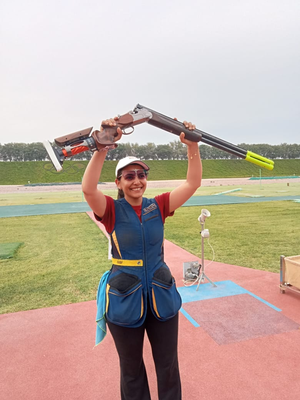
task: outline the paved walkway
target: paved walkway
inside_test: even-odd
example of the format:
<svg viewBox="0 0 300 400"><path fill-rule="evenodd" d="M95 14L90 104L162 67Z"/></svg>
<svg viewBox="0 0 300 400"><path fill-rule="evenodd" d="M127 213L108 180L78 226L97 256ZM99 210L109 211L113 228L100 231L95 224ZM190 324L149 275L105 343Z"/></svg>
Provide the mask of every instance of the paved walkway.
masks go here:
<svg viewBox="0 0 300 400"><path fill-rule="evenodd" d="M36 185L32 184L24 185L0 185L0 193L20 193L41 192L74 191L81 191L81 183L72 184L68 183L65 184L61 183L56 185L52 184ZM259 186L261 181L249 178L211 178L207 179L202 179L201 187L214 186L222 186L245 185L254 185ZM163 188L161 189L176 187L185 180L163 180L155 181L150 179L147 182L147 188ZM277 183L290 184L300 183L300 177L277 177L279 178L267 179L262 179L261 182L265 185ZM110 190L116 190L116 186L115 182L107 182L99 184L99 188Z"/></svg>
<svg viewBox="0 0 300 400"><path fill-rule="evenodd" d="M194 256L166 240L165 248L166 260L172 269L183 298L183 306L180 314L179 353L184 400L204 399L215 400L267 400L281 399L298 400L300 391L300 295L290 292L281 295L279 288L279 274L261 271L214 262L207 266L205 273L218 285L215 289L210 283L201 284L197 292L195 287L182 287L183 262L196 261ZM15 313L0 315L0 369L1 373L0 398L4 400L119 400L119 372L117 356L110 333L96 349L94 344L96 305L95 301ZM153 400L157 400L154 368L149 344L146 338L145 349L145 359Z"/></svg>

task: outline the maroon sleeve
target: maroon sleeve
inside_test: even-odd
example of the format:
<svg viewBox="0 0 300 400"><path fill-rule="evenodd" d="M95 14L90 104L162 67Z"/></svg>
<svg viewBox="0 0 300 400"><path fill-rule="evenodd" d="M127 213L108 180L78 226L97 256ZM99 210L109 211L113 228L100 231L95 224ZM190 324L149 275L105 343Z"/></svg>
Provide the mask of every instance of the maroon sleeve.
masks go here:
<svg viewBox="0 0 300 400"><path fill-rule="evenodd" d="M94 212L95 219L101 222L104 226L107 232L110 233L112 232L115 224L115 207L113 198L108 196L105 196L106 200L106 207L105 212L102 218L97 215Z"/></svg>
<svg viewBox="0 0 300 400"><path fill-rule="evenodd" d="M170 192L165 192L167 193L164 193L155 197L155 199L158 205L162 216L163 222L164 223L166 218L174 215L174 211L170 213L169 210L169 202Z"/></svg>

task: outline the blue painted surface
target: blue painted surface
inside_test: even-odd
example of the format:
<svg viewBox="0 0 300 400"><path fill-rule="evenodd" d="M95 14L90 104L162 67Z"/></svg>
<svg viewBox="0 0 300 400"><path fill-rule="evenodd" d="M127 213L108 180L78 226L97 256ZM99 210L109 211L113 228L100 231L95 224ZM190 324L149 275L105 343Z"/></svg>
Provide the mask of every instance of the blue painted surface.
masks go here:
<svg viewBox="0 0 300 400"><path fill-rule="evenodd" d="M270 303L259 297L230 280L225 281L215 282L217 286L215 287L209 283L199 285L199 289L196 290L198 285L188 286L179 287L177 288L182 298L183 305L181 311L191 323L195 326L200 326L184 309L184 304L186 303L211 299L226 297L243 294L248 294L275 310L279 312L282 310L280 309Z"/></svg>
<svg viewBox="0 0 300 400"><path fill-rule="evenodd" d="M250 177L249 180L256 180L277 179L275 180L280 179L286 179L299 178L299 176L292 175L294 176L281 176L265 177Z"/></svg>
<svg viewBox="0 0 300 400"><path fill-rule="evenodd" d="M200 325L185 311L182 307L180 310L181 312L192 324L193 325L196 327L200 327Z"/></svg>
<svg viewBox="0 0 300 400"><path fill-rule="evenodd" d="M215 287L209 283L199 285L199 289L197 291L197 285L180 287L177 288L182 298L182 302L185 303L193 301L205 300L235 295L247 293L247 291L243 288L230 280L226 281L214 282L217 286Z"/></svg>
<svg viewBox="0 0 300 400"><path fill-rule="evenodd" d="M0 206L0 218L15 217L39 215L73 213L78 213L92 211L86 202L75 202L73 203L60 203L42 204L24 205L4 206ZM291 200L298 201L300 200L299 196L269 197L262 197L256 198L222 195L220 196L212 195L210 196L192 196L187 202L183 204L183 207L190 206L204 206L224 204L241 204L258 202Z"/></svg>
<svg viewBox="0 0 300 400"><path fill-rule="evenodd" d="M182 207L197 206L219 205L220 204L241 204L261 202L278 201L295 200L299 200L299 195L295 196L290 196L258 197L260 198L254 197L255 198L249 197L243 197L226 195L218 196L213 195L209 196L193 196L185 203L184 203Z"/></svg>
<svg viewBox="0 0 300 400"><path fill-rule="evenodd" d="M279 312L283 311L270 303L259 297L248 291L245 292L249 294L253 297L262 302L268 306Z"/></svg>
<svg viewBox="0 0 300 400"><path fill-rule="evenodd" d="M25 216L44 215L56 214L75 213L80 213L84 212L91 211L89 205L85 202L73 202L71 203L62 203L40 204L26 205L4 206L0 206L0 218L17 217Z"/></svg>

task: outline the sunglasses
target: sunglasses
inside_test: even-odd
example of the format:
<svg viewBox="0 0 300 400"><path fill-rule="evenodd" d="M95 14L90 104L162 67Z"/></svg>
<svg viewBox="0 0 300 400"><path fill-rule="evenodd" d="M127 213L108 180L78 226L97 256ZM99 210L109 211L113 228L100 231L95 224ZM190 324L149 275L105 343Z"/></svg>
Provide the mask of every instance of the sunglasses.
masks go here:
<svg viewBox="0 0 300 400"><path fill-rule="evenodd" d="M133 181L137 176L139 180L142 180L147 179L148 171L141 169L135 169L133 170L127 170L122 172L121 175L120 174L118 178L119 180L122 176L125 180L129 181Z"/></svg>

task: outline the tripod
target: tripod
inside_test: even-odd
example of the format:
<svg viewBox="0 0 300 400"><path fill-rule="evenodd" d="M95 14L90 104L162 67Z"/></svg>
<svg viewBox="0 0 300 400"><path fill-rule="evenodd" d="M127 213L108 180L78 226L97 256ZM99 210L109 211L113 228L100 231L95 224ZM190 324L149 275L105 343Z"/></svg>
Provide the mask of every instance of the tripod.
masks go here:
<svg viewBox="0 0 300 400"><path fill-rule="evenodd" d="M201 233L200 231L201 237L201 242L202 246L201 255L201 272L198 279L199 283L196 289L198 291L201 281L204 281L205 277L215 288L217 285L211 281L205 273L204 253L204 239L205 237L209 237L209 231L204 229L205 223L205 218L210 215L211 214L206 210L202 210L201 216L199 217L199 221L201 225ZM206 211L209 215L205 215L205 213L203 213L203 211Z"/></svg>

